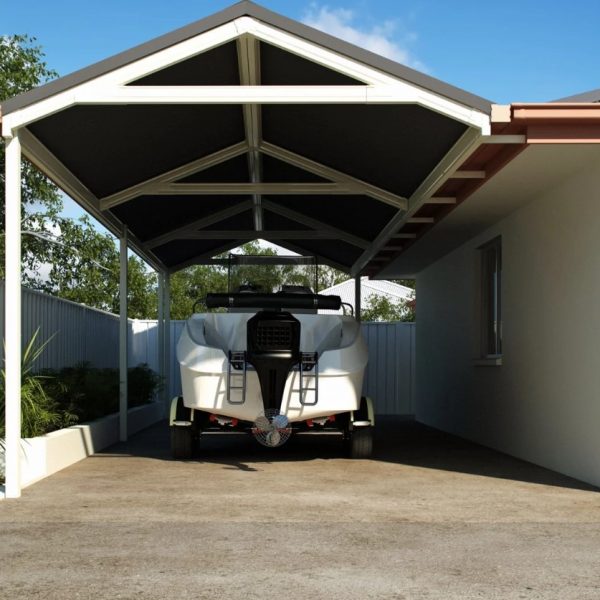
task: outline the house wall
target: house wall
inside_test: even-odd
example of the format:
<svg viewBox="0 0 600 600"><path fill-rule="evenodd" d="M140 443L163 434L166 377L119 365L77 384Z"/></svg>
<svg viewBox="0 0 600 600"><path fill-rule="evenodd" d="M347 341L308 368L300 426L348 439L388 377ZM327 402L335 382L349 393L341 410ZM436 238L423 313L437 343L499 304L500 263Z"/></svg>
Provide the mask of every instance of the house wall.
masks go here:
<svg viewBox="0 0 600 600"><path fill-rule="evenodd" d="M600 164L585 170L542 194L419 274L417 282L418 320L416 344L416 418L422 422L585 481L600 486ZM478 247L498 235L502 236L503 365L482 367L474 362L480 356Z"/></svg>

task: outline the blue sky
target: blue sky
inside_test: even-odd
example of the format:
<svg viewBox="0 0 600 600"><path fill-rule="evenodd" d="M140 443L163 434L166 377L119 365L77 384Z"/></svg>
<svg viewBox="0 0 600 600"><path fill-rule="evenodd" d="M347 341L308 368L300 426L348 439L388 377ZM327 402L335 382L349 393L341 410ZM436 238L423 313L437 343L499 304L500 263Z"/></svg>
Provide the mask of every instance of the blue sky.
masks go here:
<svg viewBox="0 0 600 600"><path fill-rule="evenodd" d="M388 1L342 0L315 2L308 0L263 0L260 4L289 17L303 21L428 73L433 76L500 103L549 100L600 87L600 47L598 43L600 4L597 0L572 0L568 3L553 1L505 0L501 2L425 0ZM31 0L3 6L0 34L25 33L36 36L46 53L48 65L63 75L229 6L233 2L222 0L106 0L100 1L62 0Z"/></svg>
<svg viewBox="0 0 600 600"><path fill-rule="evenodd" d="M600 21L600 3L596 0L572 0L568 3L553 1L505 0L501 2L424 0L384 1L349 0L318 2L307 0L263 0L262 5L292 18L324 26L333 34L346 35L353 40L393 51L394 56L443 80L498 102L547 100L600 87L598 32ZM20 3L12 2L3 7L0 33L26 33L35 35L46 51L49 64L62 75L217 11L232 3L224 0L104 0L100 2L73 0L32 0Z"/></svg>

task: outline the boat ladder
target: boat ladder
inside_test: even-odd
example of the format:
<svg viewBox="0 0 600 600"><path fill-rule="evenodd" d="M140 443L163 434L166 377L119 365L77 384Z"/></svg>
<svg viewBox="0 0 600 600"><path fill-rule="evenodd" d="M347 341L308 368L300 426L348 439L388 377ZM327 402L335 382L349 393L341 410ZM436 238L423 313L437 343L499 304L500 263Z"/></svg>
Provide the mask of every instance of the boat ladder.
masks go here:
<svg viewBox="0 0 600 600"><path fill-rule="evenodd" d="M246 356L246 351L229 351L229 358L227 384L227 403L235 405L244 404L246 397L247 369ZM239 391L241 394L241 400L233 400L231 396L231 391Z"/></svg>
<svg viewBox="0 0 600 600"><path fill-rule="evenodd" d="M314 352L302 352L298 368L299 372L299 401L302 406L315 406L318 402L318 377L319 373L318 368L318 353ZM314 392L314 401L309 402L307 399L308 392ZM306 374L312 371L312 376L314 382L313 386L309 386L309 379L311 376Z"/></svg>

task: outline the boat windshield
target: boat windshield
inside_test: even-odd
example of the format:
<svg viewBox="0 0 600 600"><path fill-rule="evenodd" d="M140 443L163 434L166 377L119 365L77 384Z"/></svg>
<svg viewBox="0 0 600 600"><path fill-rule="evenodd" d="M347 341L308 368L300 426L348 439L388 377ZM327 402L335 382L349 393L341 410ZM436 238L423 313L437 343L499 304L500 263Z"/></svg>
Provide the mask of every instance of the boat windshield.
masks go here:
<svg viewBox="0 0 600 600"><path fill-rule="evenodd" d="M291 293L318 293L318 265L316 257L275 255L271 256L259 255L240 255L230 254L227 260L228 272L228 292L251 293L273 293L281 291Z"/></svg>

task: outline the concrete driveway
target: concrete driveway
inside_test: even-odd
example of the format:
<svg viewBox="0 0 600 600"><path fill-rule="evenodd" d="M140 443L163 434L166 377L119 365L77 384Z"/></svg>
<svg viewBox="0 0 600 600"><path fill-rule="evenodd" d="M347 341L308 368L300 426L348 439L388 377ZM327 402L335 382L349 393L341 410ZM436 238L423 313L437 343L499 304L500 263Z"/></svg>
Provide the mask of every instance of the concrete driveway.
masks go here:
<svg viewBox="0 0 600 600"><path fill-rule="evenodd" d="M22 500L0 502L0 598L245 598L518 599L600 599L600 496L598 490L554 473L409 422L382 421L378 431L376 458L364 462L343 459L338 438L297 438L277 451L263 449L248 437L206 438L199 460L178 463L169 460L166 424L156 426L105 452L85 460L25 490Z"/></svg>

